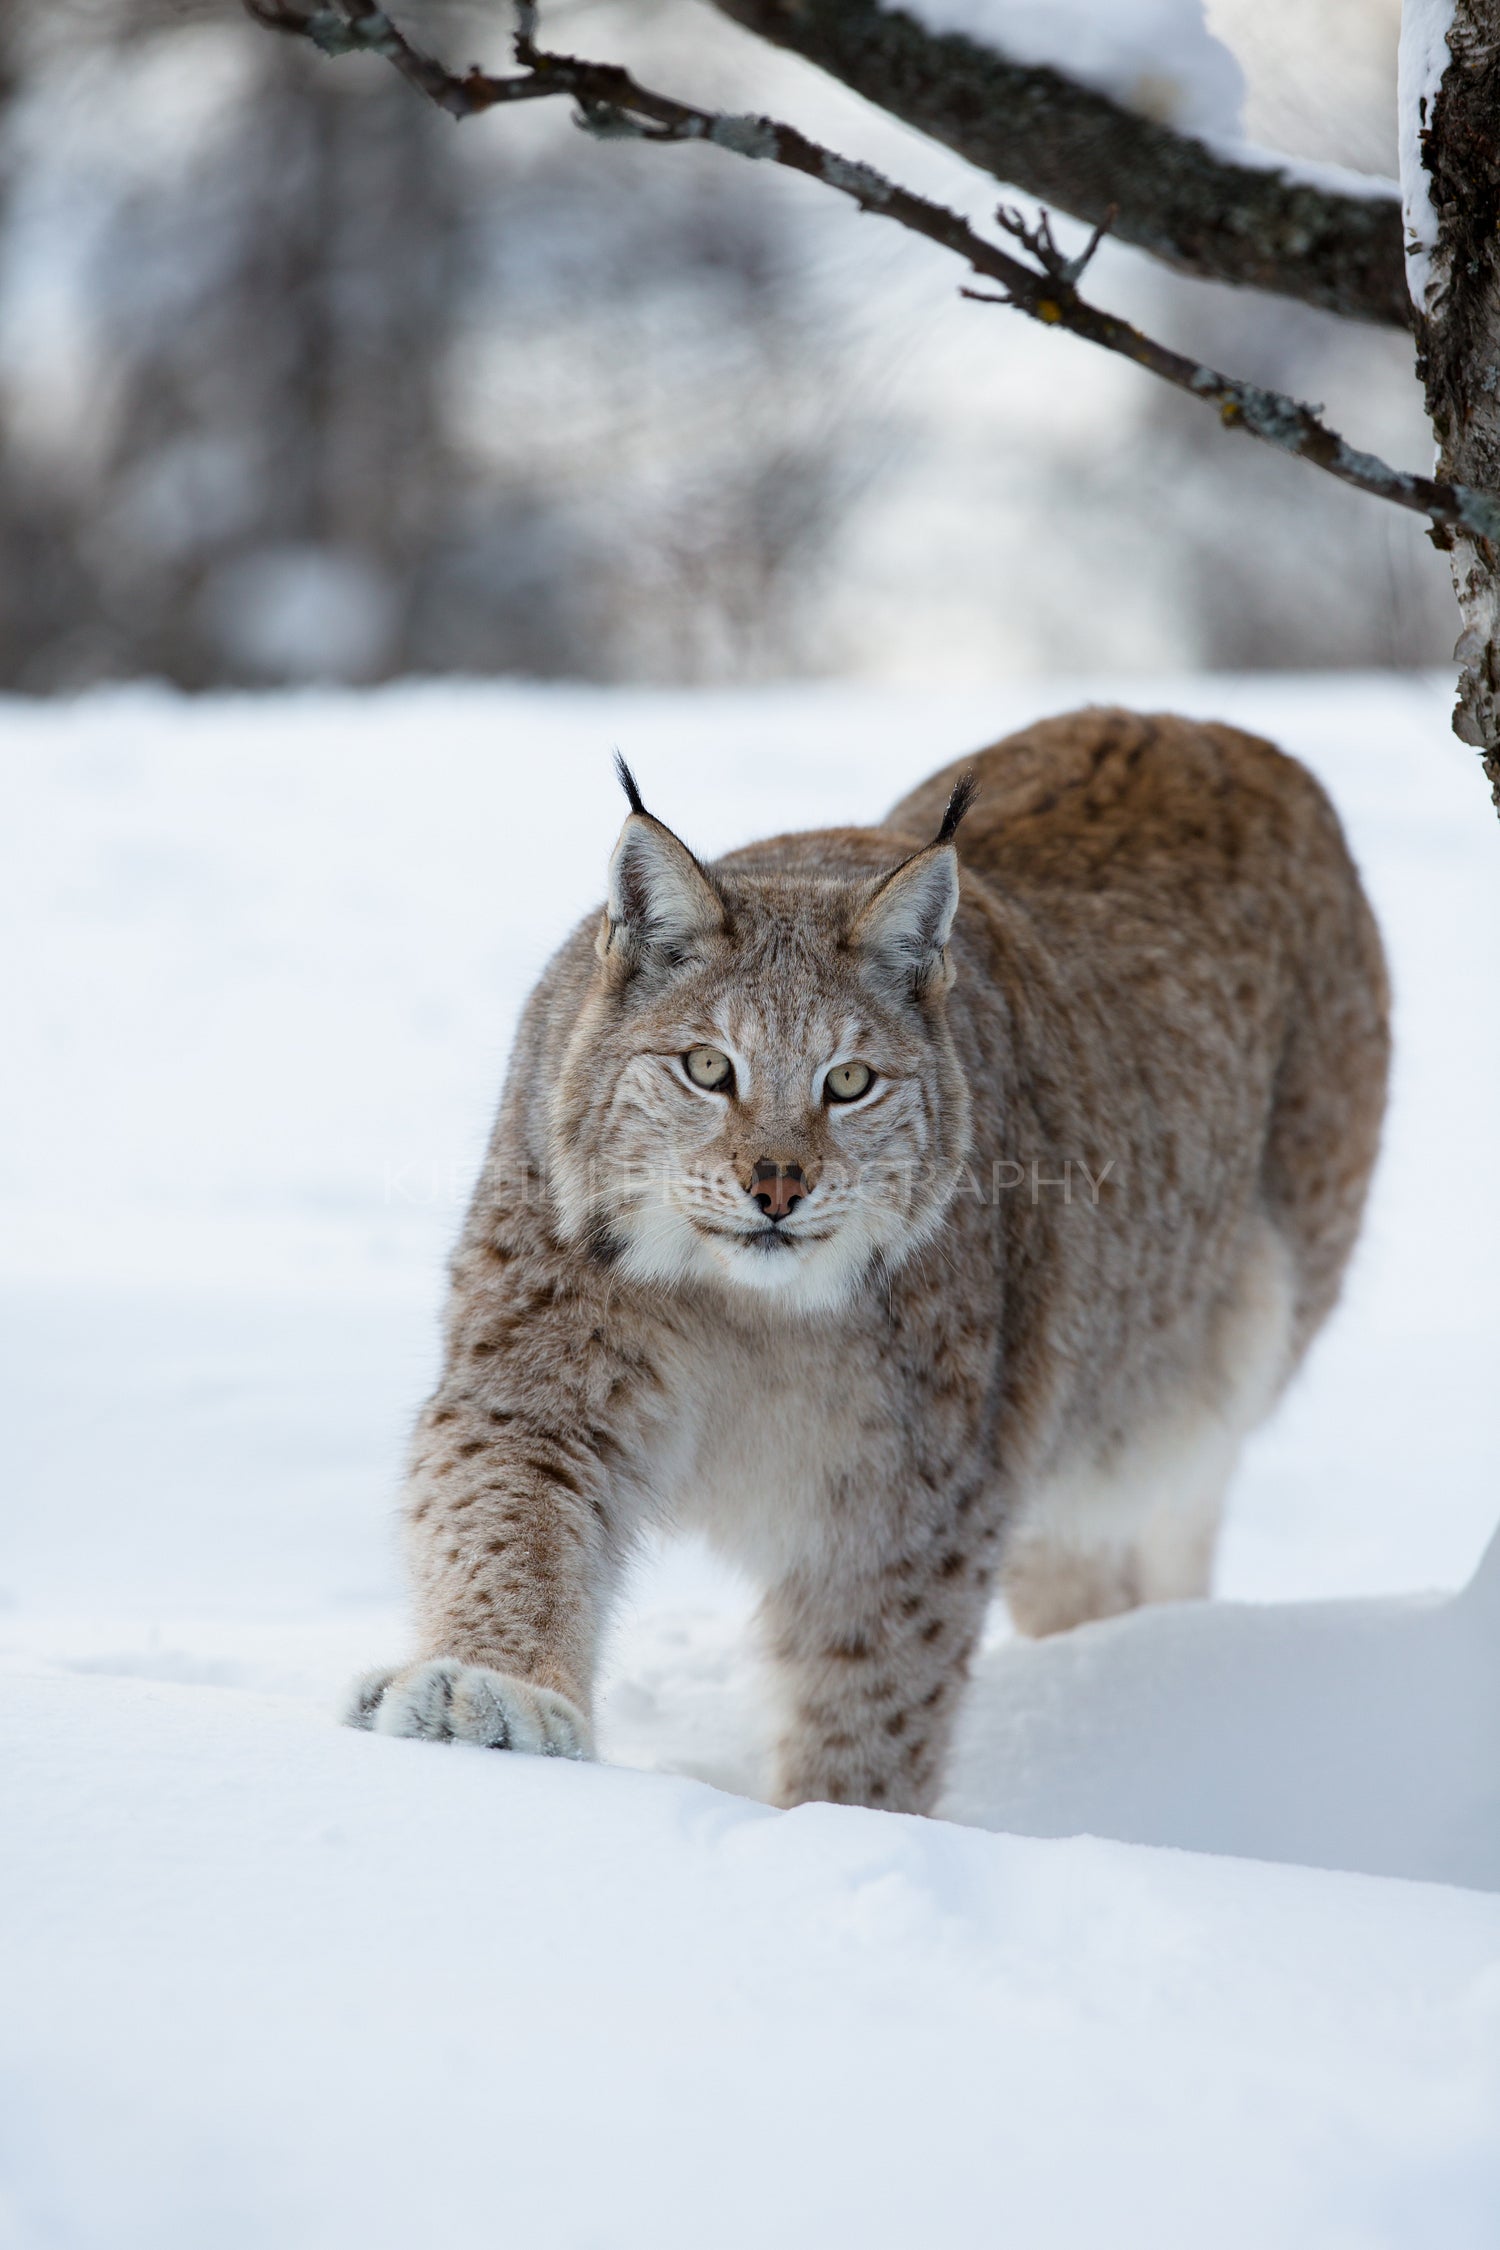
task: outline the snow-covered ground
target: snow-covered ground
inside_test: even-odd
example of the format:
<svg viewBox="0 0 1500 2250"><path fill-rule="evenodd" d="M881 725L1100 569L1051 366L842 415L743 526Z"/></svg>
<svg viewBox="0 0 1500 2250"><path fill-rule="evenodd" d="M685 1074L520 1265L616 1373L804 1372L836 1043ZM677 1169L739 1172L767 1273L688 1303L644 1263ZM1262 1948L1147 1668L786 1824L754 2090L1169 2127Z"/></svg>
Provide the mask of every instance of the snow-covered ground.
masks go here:
<svg viewBox="0 0 1500 2250"><path fill-rule="evenodd" d="M147 692L0 711L0 1314L4 1317L0 1585L0 2245L5 2250L349 2250L521 2242L547 2250L840 2245L1488 2246L1500 2197L1500 1738L1500 1554L1463 1594L1498 1517L1492 1340L1500 1226L1489 1148L1500 1092L1492 966L1500 951L1500 841L1471 757L1446 733L1446 687L1395 678L1131 683L1130 699L1232 717L1278 735L1333 787L1383 919L1397 977L1399 1063L1387 1153L1348 1301L1238 1483L1220 1578L1226 1603L1139 1615L1031 1649L994 1623L941 1822L758 1804L763 1726L745 1590L696 1551L670 1550L642 1573L616 1631L602 1713L609 1768L583 1769L341 1733L327 1715L343 1676L403 1647L392 1516L401 1436L432 1369L440 1276L526 986L563 928L595 898L620 811L607 752L624 748L654 805L708 852L745 838L790 803L804 821L872 816L925 769L1062 700L1043 685L948 696L825 688L726 696L476 688L190 704Z"/></svg>

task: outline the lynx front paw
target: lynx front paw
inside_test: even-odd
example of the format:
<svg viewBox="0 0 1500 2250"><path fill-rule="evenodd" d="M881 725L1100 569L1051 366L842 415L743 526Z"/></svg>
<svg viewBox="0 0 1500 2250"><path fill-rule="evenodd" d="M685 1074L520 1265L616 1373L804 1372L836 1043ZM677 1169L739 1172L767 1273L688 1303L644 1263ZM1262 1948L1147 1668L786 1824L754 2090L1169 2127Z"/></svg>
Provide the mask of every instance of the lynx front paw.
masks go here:
<svg viewBox="0 0 1500 2250"><path fill-rule="evenodd" d="M593 1748L584 1716L564 1695L491 1669L440 1657L403 1669L369 1673L353 1684L342 1715L345 1724L385 1734L441 1741L458 1741L540 1755L589 1759Z"/></svg>

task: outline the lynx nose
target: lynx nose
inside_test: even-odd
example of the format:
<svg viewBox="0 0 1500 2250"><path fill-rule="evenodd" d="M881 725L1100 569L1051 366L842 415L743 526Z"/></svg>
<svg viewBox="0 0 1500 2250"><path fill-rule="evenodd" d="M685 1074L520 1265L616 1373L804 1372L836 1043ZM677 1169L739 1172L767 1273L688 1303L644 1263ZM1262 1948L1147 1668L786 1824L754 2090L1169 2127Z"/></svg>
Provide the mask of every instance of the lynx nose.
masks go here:
<svg viewBox="0 0 1500 2250"><path fill-rule="evenodd" d="M763 1158L754 1165L749 1192L761 1210L773 1223L785 1217L808 1192L802 1166Z"/></svg>

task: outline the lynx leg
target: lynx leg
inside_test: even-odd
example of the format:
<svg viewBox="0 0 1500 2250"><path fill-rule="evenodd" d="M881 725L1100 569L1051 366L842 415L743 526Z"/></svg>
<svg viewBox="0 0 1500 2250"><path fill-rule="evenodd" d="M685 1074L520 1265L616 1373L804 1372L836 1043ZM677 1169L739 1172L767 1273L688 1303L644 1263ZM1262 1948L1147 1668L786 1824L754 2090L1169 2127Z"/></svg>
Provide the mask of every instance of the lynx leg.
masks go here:
<svg viewBox="0 0 1500 2250"><path fill-rule="evenodd" d="M408 1548L416 1586L421 1656L402 1668L368 1674L352 1685L343 1710L344 1723L370 1732L554 1756L591 1756L589 1710L598 1619L625 1540L601 1460L574 1433L550 1432L489 1403L471 1371L450 1372L419 1423L407 1496Z"/></svg>
<svg viewBox="0 0 1500 2250"><path fill-rule="evenodd" d="M1052 1488L1016 1531L1007 1552L1003 1584L1012 1619L1020 1632L1035 1638L1123 1612L1143 1603L1198 1598L1209 1595L1224 1492L1234 1460L1220 1462L1206 1446L1199 1477L1184 1490L1168 1490L1152 1505L1139 1505L1127 1477L1114 1487L1108 1479L1081 1480L1066 1491Z"/></svg>
<svg viewBox="0 0 1500 2250"><path fill-rule="evenodd" d="M1245 1437L1273 1404L1292 1366L1297 1279L1289 1249L1277 1231L1262 1221L1248 1237L1237 1291L1208 1340L1208 1352L1173 1402L1160 1407L1127 1439L1096 1460L1084 1459L1046 1481L1017 1511L1005 1550L1003 1584L1012 1617L1021 1633L1040 1636L1122 1612L1144 1603L1208 1596L1224 1497Z"/></svg>
<svg viewBox="0 0 1500 2250"><path fill-rule="evenodd" d="M966 1549L956 1537L900 1562L882 1580L852 1585L788 1581L768 1595L761 1616L787 1707L787 1720L778 1747L776 1795L787 1806L814 1799L916 1813L929 1811L940 1789L943 1764L991 1584L987 1542L970 1540Z"/></svg>

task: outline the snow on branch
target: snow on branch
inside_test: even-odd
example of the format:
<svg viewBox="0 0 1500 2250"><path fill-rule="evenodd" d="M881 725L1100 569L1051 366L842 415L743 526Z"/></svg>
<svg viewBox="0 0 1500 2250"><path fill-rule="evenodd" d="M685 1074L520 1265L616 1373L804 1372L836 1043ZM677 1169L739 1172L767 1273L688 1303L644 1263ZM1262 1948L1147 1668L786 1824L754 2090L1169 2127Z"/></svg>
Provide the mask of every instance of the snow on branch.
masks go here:
<svg viewBox="0 0 1500 2250"><path fill-rule="evenodd" d="M1190 134L1234 138L1240 131L1245 93L1244 72L1228 47L1212 32L1205 18L1204 0L899 0L901 10L932 32L960 34L1016 63L1050 68L1132 110ZM879 0L883 7L898 5L898 0Z"/></svg>
<svg viewBox="0 0 1500 2250"><path fill-rule="evenodd" d="M458 120L510 102L560 97L572 99L580 125L596 136L668 143L706 142L748 160L770 162L810 177L853 201L861 211L890 220L961 258L996 290L965 294L1012 306L1045 326L1061 328L1130 361L1218 410L1221 421L1318 467L1345 484L1426 516L1440 533L1461 530L1500 540L1500 500L1484 492L1398 470L1348 445L1310 406L1226 375L1175 351L1084 298L1076 287L1112 214L1104 212L1082 257L1066 259L1057 246L1045 215L1034 228L1003 206L996 218L1026 258L977 234L960 215L770 118L710 112L647 89L622 67L546 51L537 46L535 6L523 0L515 43L518 74L499 78L476 69L454 74L413 45L380 10L302 6L298 0L243 0L250 14L269 28L302 35L330 54L363 51L381 54L430 99Z"/></svg>
<svg viewBox="0 0 1500 2250"><path fill-rule="evenodd" d="M1194 137L1193 132L1127 105L1131 81L1117 67L1091 86L1064 72L1062 52L1052 64L1000 52L1017 0L910 0L910 11L871 0L714 0L722 12L758 35L806 58L869 100L991 175L1092 225L1113 208L1115 236L1196 277L1263 289L1350 317L1396 326L1410 325L1398 193L1382 182L1354 191L1298 165ZM1118 29L1132 11L1120 0L1110 15L1120 65L1130 62L1142 102L1151 96L1144 65ZM1202 89L1189 85L1179 106L1186 124L1206 130ZM1162 69L1182 69L1169 48Z"/></svg>

